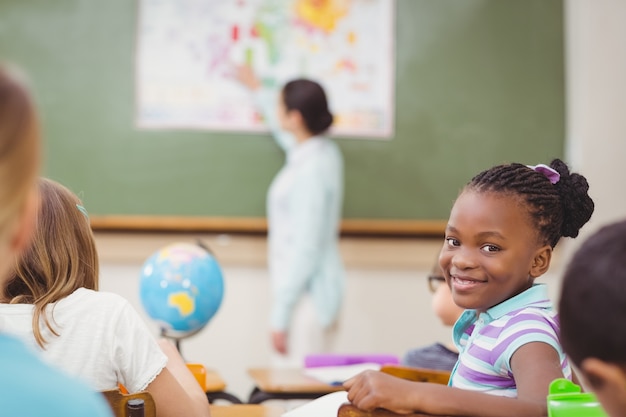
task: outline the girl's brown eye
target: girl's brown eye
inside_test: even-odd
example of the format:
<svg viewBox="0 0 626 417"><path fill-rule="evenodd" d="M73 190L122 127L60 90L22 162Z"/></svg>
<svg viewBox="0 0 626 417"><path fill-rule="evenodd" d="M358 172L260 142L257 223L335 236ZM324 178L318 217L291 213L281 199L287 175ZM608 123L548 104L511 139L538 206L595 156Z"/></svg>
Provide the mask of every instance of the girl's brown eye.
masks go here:
<svg viewBox="0 0 626 417"><path fill-rule="evenodd" d="M501 249L497 246L493 245L486 245L481 248L481 249L486 252L490 253L499 251Z"/></svg>
<svg viewBox="0 0 626 417"><path fill-rule="evenodd" d="M453 238L447 238L445 239L447 244L452 247L458 246L460 245L458 240Z"/></svg>

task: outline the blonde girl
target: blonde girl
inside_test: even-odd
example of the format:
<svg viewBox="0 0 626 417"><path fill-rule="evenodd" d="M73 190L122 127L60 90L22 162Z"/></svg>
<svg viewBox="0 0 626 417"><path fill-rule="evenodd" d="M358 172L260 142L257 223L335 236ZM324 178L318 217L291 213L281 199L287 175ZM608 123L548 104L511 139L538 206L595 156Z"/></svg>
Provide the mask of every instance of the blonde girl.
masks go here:
<svg viewBox="0 0 626 417"><path fill-rule="evenodd" d="M38 181L41 203L32 242L16 263L11 278L6 287L0 310L4 326L34 348L38 348L46 359L89 383L96 391L115 389L120 382L131 392L146 390L154 397L158 416L209 416L208 400L193 376L185 367L175 349L161 348L130 304L118 294L98 292L98 256L87 213L81 202L69 189L54 181L43 178Z"/></svg>

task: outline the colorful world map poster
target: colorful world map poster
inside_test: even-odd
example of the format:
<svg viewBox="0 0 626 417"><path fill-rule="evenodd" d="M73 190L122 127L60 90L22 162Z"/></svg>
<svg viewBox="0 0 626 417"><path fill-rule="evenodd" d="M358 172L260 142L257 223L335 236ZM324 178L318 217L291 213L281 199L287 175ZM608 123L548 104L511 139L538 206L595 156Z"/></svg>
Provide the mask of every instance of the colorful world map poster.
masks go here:
<svg viewBox="0 0 626 417"><path fill-rule="evenodd" d="M136 121L139 128L171 128L234 131L262 131L266 128L249 92L232 76L237 65L250 64L266 86L278 90L289 79L304 77L316 80L325 88L335 120L331 134L339 136L389 138L393 133L394 109L394 0L140 0L137 43L136 88Z"/></svg>

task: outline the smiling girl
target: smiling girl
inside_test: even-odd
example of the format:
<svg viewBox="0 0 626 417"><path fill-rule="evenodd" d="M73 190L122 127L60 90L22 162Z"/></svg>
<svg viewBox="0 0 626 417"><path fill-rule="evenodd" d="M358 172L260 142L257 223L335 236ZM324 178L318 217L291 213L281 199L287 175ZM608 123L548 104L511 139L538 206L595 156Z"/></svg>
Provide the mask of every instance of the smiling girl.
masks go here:
<svg viewBox="0 0 626 417"><path fill-rule="evenodd" d="M557 378L572 378L572 370L559 342L559 323L545 286L533 282L548 270L554 248L561 237L576 237L580 229L591 217L595 205L588 194L588 183L583 176L570 173L565 163L557 159L549 165L528 166L516 163L497 166L478 174L462 190L451 211L439 260L455 302L466 310L453 327L453 336L460 353L448 386L406 381L377 372L366 372L346 382L349 400L362 409L384 408L400 413L418 411L429 414L453 416L547 416L546 399L550 382Z"/></svg>

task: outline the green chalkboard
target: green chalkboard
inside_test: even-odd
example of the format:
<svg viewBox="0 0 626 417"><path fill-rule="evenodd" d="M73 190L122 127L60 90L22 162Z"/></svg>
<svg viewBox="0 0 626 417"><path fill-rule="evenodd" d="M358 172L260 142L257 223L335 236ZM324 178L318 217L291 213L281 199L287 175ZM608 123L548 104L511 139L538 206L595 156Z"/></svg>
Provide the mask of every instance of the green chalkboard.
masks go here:
<svg viewBox="0 0 626 417"><path fill-rule="evenodd" d="M395 136L389 140L335 138L344 153L346 172L344 219L446 219L451 203L461 186L480 170L505 160L536 164L564 154L564 119L563 2L546 0L398 0L396 4L396 95ZM40 109L46 139L45 174L60 181L80 194L92 215L264 217L266 189L283 162L283 155L268 135L205 131L139 130L134 127L134 90L137 2L129 0L1 0L0 5L0 57L21 66L30 77Z"/></svg>

